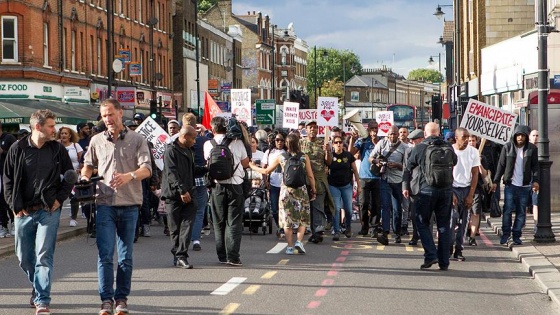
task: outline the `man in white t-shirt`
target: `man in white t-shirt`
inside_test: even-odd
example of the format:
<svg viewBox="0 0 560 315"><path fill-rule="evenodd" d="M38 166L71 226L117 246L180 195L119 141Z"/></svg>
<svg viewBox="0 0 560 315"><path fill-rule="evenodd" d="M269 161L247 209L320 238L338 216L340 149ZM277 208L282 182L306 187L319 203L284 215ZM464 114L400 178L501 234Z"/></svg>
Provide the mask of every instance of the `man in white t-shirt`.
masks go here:
<svg viewBox="0 0 560 315"><path fill-rule="evenodd" d="M453 147L458 159L457 163L453 169L453 206L455 210L452 216L452 223L458 227L455 242L455 248L453 256L458 262L466 260L462 253L463 244L468 212L472 205L475 191L477 186L480 161L479 153L477 149L468 145L469 133L465 128L457 128L455 131L455 142Z"/></svg>
<svg viewBox="0 0 560 315"><path fill-rule="evenodd" d="M218 256L219 262L235 266L242 266L239 253L243 226L243 211L244 199L242 185L245 174L244 170L249 164L249 160L244 143L240 140L232 140L228 146L234 158L234 174L230 179L216 181L215 185L211 190L211 207L215 236L216 248ZM213 141L206 141L203 148L205 160L208 160L215 141L215 143L219 144L226 140L226 120L222 117L214 117L210 122L214 136Z"/></svg>

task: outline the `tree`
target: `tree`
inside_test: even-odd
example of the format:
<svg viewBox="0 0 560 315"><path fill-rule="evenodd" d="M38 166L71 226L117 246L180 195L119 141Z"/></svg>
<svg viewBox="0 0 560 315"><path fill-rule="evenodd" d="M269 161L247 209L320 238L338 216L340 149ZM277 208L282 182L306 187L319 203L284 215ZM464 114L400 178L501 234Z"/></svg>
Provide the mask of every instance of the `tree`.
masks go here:
<svg viewBox="0 0 560 315"><path fill-rule="evenodd" d="M359 57L354 52L347 50L339 50L332 48L317 47L310 50L307 59L307 90L310 97L310 103L314 109L316 99L315 88L316 87L320 96L330 96L342 98L343 92L344 80L348 80L355 75L361 74L362 68ZM330 81L334 83L325 84ZM340 84L333 84L338 81ZM315 59L317 63L315 68ZM315 53L318 56L315 58Z"/></svg>
<svg viewBox="0 0 560 315"><path fill-rule="evenodd" d="M203 13L205 12L211 7L219 2L219 0L199 0L198 3L198 11L199 13Z"/></svg>
<svg viewBox="0 0 560 315"><path fill-rule="evenodd" d="M410 70L407 80L416 81L424 81L436 83L440 83L443 81L443 77L441 73L439 71L431 69L415 69L411 71Z"/></svg>

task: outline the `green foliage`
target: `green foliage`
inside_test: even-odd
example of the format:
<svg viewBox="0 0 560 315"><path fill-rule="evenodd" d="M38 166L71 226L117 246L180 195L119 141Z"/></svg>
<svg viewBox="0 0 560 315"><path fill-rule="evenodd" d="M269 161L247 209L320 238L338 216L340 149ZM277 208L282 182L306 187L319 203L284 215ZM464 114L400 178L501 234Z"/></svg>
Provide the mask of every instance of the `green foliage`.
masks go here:
<svg viewBox="0 0 560 315"><path fill-rule="evenodd" d="M219 2L219 0L199 0L198 3L198 11L199 13L203 13L205 12L211 7Z"/></svg>
<svg viewBox="0 0 560 315"><path fill-rule="evenodd" d="M410 70L407 80L416 81L423 81L436 83L440 83L443 81L443 77L441 73L439 71L431 69L415 69L411 71Z"/></svg>
<svg viewBox="0 0 560 315"><path fill-rule="evenodd" d="M314 105L316 100L315 89L316 86L319 96L329 96L342 98L344 83L355 75L361 74L362 68L359 57L354 52L347 50L339 50L331 48L318 47L309 50L307 64L307 89L310 96L310 103ZM315 59L315 53L317 56Z"/></svg>

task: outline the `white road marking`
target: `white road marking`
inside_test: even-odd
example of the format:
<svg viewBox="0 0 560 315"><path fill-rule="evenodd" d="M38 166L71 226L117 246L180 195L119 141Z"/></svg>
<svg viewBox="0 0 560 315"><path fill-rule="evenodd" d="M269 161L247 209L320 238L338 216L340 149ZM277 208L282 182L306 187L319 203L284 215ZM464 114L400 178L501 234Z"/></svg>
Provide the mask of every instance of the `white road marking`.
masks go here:
<svg viewBox="0 0 560 315"><path fill-rule="evenodd" d="M278 242L274 247L267 252L267 254L277 254L284 250L287 246L288 244L284 242Z"/></svg>
<svg viewBox="0 0 560 315"><path fill-rule="evenodd" d="M248 279L244 277L233 277L227 282L211 293L213 295L226 295L236 288L239 285Z"/></svg>

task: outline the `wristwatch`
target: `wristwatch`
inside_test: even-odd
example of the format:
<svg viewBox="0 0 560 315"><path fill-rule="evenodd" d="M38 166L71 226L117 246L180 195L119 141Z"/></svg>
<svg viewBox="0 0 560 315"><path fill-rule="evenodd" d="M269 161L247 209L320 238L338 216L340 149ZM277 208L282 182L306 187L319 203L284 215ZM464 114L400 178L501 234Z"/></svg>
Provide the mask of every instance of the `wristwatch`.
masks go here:
<svg viewBox="0 0 560 315"><path fill-rule="evenodd" d="M136 174L133 172L128 173L130 174L133 180L136 180L137 178Z"/></svg>

